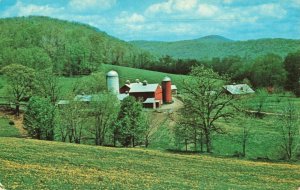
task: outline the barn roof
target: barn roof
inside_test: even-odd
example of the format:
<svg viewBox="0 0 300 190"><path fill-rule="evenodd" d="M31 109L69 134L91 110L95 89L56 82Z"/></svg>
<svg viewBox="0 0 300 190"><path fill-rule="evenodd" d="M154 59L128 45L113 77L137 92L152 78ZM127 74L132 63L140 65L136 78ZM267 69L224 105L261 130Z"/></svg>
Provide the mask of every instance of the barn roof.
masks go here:
<svg viewBox="0 0 300 190"><path fill-rule="evenodd" d="M130 84L126 84L126 86L128 86L130 88L129 93L145 92L155 92L157 88L160 85L156 83L157 84L150 84L144 85L141 83L132 83Z"/></svg>
<svg viewBox="0 0 300 190"><path fill-rule="evenodd" d="M222 87L230 93L230 94L235 95L250 94L255 92L249 85L245 84L238 84L234 85L226 85Z"/></svg>
<svg viewBox="0 0 300 190"><path fill-rule="evenodd" d="M119 94L118 93L117 98L121 101L125 98L129 96L129 94Z"/></svg>

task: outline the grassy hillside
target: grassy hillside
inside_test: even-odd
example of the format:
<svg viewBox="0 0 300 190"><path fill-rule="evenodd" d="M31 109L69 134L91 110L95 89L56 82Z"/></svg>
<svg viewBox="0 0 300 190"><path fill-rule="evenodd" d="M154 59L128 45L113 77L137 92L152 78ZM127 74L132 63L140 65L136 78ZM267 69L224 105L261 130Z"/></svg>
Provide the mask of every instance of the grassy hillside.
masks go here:
<svg viewBox="0 0 300 190"><path fill-rule="evenodd" d="M203 155L184 155L152 150L141 149L113 148L99 147L32 140L26 139L4 138L0 138L0 182L8 189L296 189L300 183L300 166L295 164L254 162L242 160L214 157Z"/></svg>
<svg viewBox="0 0 300 190"><path fill-rule="evenodd" d="M234 55L238 55L242 57L250 58L254 58L269 53L273 53L277 54L281 56L286 56L288 53L293 52L300 50L300 40L282 39L263 39L243 41L232 41L223 37L217 36L210 36L192 40L190 40L171 42L139 41L132 41L131 43L136 46L145 50L147 50L157 55L169 55L176 58L182 58L187 59L192 58L201 60L206 59L210 59L214 57L224 57Z"/></svg>
<svg viewBox="0 0 300 190"><path fill-rule="evenodd" d="M101 71L102 70L105 72L109 72L107 71L113 70L117 71L119 73L120 81L121 85L125 83L126 80L130 80L134 83L135 79L140 79L140 81L147 80L149 84L150 83L161 83L162 79L166 76L168 76L172 79L172 83L177 85L180 88L182 85L183 79L188 76L182 75L172 74L154 71L145 70L141 69L137 69L128 67L125 67L113 65L109 65L105 64L106 65L102 65Z"/></svg>

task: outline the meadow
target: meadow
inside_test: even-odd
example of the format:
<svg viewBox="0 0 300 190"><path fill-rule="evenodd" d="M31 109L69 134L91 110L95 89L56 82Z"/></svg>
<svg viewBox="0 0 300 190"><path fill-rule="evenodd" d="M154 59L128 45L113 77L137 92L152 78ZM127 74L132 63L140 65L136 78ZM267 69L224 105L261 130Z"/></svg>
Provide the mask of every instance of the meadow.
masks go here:
<svg viewBox="0 0 300 190"><path fill-rule="evenodd" d="M80 145L65 143L13 138L0 138L0 182L8 189L125 189L296 189L300 183L300 165L282 162L276 163L256 162L232 158L216 157L198 154L182 154L156 150L151 150L139 148L115 148Z"/></svg>

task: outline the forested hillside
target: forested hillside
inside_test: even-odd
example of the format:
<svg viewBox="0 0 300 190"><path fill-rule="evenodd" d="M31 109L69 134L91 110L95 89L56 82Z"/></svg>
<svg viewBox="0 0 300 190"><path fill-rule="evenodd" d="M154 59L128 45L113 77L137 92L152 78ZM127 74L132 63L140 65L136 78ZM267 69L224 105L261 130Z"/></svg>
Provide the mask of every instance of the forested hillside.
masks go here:
<svg viewBox="0 0 300 190"><path fill-rule="evenodd" d="M140 41L133 41L130 43L145 50L147 50L157 55L169 55L175 58L188 59L192 59L207 60L212 58L217 57L221 58L229 56L239 56L244 58L249 59L255 58L266 54L271 53L277 54L283 57L287 55L288 53L293 52L300 50L300 40L282 39L263 39L243 41L233 41L220 36L208 36L194 40L190 40L171 42Z"/></svg>
<svg viewBox="0 0 300 190"><path fill-rule="evenodd" d="M139 61L139 56L142 52L128 43L112 37L97 29L87 25L59 20L46 17L21 17L17 18L12 18L0 19L0 69L5 66L13 63L25 65L38 70L50 67L53 67L53 71L59 74L63 74L68 76L82 74L88 74L96 70L101 63L107 63L121 65L130 65Z"/></svg>

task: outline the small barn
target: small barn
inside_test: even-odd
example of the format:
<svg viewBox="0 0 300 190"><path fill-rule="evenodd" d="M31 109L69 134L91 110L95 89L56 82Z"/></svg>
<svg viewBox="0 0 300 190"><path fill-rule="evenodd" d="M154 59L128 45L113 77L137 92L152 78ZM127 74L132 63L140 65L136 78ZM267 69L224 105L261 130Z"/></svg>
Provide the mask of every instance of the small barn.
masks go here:
<svg viewBox="0 0 300 190"><path fill-rule="evenodd" d="M225 93L233 95L240 95L253 94L255 92L249 85L245 84L235 84L231 85L227 85L223 86L223 87L225 91Z"/></svg>
<svg viewBox="0 0 300 190"><path fill-rule="evenodd" d="M175 85L171 85L172 94L175 95L177 95L177 86Z"/></svg>

